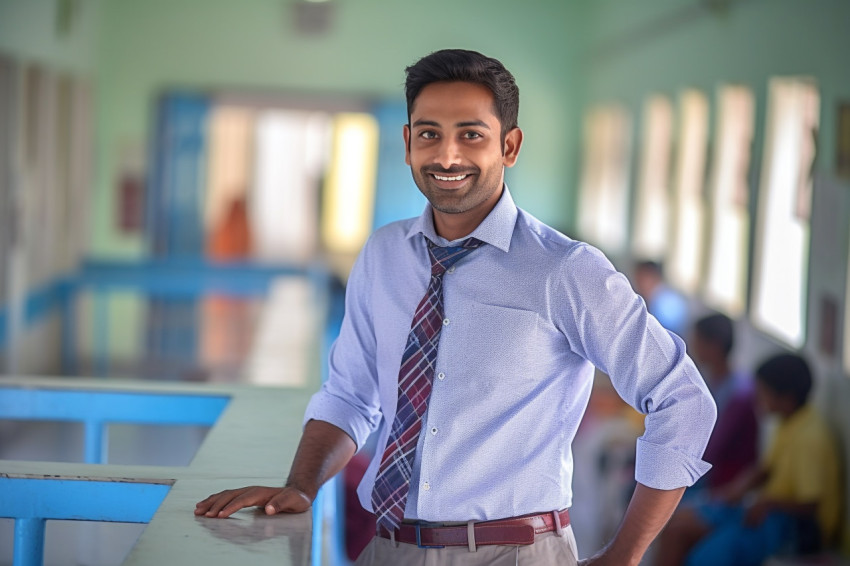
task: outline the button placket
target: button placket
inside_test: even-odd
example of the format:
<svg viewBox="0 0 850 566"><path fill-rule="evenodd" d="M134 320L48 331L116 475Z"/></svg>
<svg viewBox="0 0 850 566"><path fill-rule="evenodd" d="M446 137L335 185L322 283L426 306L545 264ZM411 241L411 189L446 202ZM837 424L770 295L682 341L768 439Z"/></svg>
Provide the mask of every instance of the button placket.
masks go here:
<svg viewBox="0 0 850 566"><path fill-rule="evenodd" d="M436 437L440 432L440 428L434 425L429 425L427 429L430 434L429 436ZM421 486L421 490L423 493L432 491L432 483L429 481L422 481ZM443 381L447 378L445 372L441 371L436 373L437 381ZM451 324L451 320L448 316L444 316L442 323L445 329ZM427 477L427 465L423 459L421 469L422 476ZM445 271L445 274L451 274L455 272L457 266L453 265ZM419 505L419 510L424 511L428 506L424 500ZM427 445L431 443L426 441ZM432 390L432 396L434 393Z"/></svg>

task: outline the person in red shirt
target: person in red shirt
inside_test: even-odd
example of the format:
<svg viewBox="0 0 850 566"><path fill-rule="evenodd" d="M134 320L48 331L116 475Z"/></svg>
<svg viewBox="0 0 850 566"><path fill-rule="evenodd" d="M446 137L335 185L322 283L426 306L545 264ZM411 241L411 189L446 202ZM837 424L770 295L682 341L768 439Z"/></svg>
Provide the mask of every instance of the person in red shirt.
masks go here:
<svg viewBox="0 0 850 566"><path fill-rule="evenodd" d="M703 457L713 468L697 483L696 488L707 487L710 494L722 488L742 472L752 467L757 462L759 429L757 414L754 382L748 372L733 369L730 358L734 343L734 324L728 317L722 314L714 314L699 319L694 325L690 344L693 358L697 364L717 405L718 418Z"/></svg>

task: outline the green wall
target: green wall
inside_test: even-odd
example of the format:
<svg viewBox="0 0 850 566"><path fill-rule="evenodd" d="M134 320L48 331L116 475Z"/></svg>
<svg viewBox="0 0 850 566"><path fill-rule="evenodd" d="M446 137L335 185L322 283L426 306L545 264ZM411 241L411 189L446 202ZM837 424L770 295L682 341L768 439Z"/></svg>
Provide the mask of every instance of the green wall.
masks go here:
<svg viewBox="0 0 850 566"><path fill-rule="evenodd" d="M386 0L338 0L331 29L326 35L308 36L295 31L291 2L276 0L144 0L112 0L104 3L101 50L99 56L99 117L97 194L94 251L101 255L141 254L141 241L118 234L111 224L115 178L121 147L147 144L153 97L165 89L177 86L211 89L350 94L378 99L402 98L403 68L430 51L446 47L461 47L479 50L502 60L516 76L521 92L520 123L527 137L519 163L508 179L520 204L552 224L563 225L569 216L570 169L576 150L571 132L576 97L572 38L575 18L569 3L556 0L531 4L509 0L436 0L429 2Z"/></svg>
<svg viewBox="0 0 850 566"><path fill-rule="evenodd" d="M99 35L100 0L87 0L75 3L66 27L59 24L62 20L59 16L60 4L57 0L0 0L0 50L11 54L24 61L37 62L56 69L87 75L91 75L96 71L98 51L97 42Z"/></svg>
<svg viewBox="0 0 850 566"><path fill-rule="evenodd" d="M619 100L638 108L645 95L654 92L674 94L684 87L700 88L713 95L715 87L723 83L740 83L753 87L763 117L767 81L772 76L806 75L817 79L821 92L822 122L818 167L831 171L835 161L835 113L837 101L850 99L850 75L847 71L847 55L850 51L850 34L846 31L850 16L850 3L845 0L731 0L727 9L710 10L694 0L654 0L647 2L631 2L627 0L597 0L587 14L587 35L582 51L581 75L586 86L585 101L610 99Z"/></svg>

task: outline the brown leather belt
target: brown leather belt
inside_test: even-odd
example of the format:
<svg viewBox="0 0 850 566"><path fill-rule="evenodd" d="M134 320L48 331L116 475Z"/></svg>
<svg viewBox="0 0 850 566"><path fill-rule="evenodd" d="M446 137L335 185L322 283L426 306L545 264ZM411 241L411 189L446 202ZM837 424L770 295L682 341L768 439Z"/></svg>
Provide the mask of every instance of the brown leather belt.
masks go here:
<svg viewBox="0 0 850 566"><path fill-rule="evenodd" d="M490 521L476 522L472 524L447 526L436 523L419 522L415 523L404 523L395 531L394 535L379 527L377 535L383 538L390 539L409 544L414 544L422 548L438 548L448 546L468 546L472 548L483 545L529 545L534 543L535 535L555 531L559 531L570 524L569 511L566 509L559 512L551 512ZM470 541L468 535L472 529L474 533L474 540Z"/></svg>

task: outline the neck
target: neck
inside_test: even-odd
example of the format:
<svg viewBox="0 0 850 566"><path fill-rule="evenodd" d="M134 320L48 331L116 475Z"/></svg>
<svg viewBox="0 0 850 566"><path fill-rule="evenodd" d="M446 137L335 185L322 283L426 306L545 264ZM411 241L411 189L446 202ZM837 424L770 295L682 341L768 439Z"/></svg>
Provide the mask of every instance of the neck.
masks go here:
<svg viewBox="0 0 850 566"><path fill-rule="evenodd" d="M503 186L484 202L474 208L461 213L453 213L443 212L432 207L433 222L436 233L447 240L452 241L469 236L484 220L490 213L499 201L504 191L504 184Z"/></svg>
<svg viewBox="0 0 850 566"><path fill-rule="evenodd" d="M781 404L781 406L778 412L779 412L781 420L786 420L790 418L805 406L805 402L803 405L797 405L795 401L787 400Z"/></svg>
<svg viewBox="0 0 850 566"><path fill-rule="evenodd" d="M473 232L487 215L479 219L457 218L458 215L443 213L433 209L434 228L438 235L449 241L453 241L459 239L464 238Z"/></svg>

